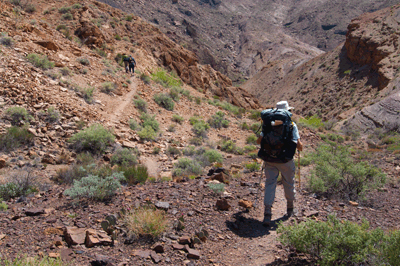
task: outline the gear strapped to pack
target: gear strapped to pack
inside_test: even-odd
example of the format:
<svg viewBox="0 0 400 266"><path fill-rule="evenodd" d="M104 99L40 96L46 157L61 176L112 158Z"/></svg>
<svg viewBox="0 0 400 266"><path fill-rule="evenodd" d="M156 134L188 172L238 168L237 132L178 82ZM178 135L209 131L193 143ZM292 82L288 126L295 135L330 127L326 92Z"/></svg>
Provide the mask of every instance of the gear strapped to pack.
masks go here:
<svg viewBox="0 0 400 266"><path fill-rule="evenodd" d="M289 111L281 109L269 109L261 111L261 117L263 121L262 130L262 134L261 147L258 153L258 157L268 162L272 162L285 163L292 160L296 150L296 143L292 141L293 135L293 130L294 126L291 117L292 115Z"/></svg>

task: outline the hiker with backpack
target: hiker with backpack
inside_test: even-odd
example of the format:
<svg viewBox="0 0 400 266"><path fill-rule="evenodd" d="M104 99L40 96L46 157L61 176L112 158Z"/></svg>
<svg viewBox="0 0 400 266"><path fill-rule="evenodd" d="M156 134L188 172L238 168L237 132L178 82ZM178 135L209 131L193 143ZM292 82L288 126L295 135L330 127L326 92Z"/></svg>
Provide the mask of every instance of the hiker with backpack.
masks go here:
<svg viewBox="0 0 400 266"><path fill-rule="evenodd" d="M295 188L294 184L295 178L295 164L293 159L296 149L302 151L303 146L301 142L297 126L291 119L292 113L289 111L294 108L289 106L288 101L281 101L276 104L276 109L266 109L261 112L261 117L263 121L261 133L256 143L262 145L257 156L264 160L265 172L266 179L265 183L264 214L263 225L269 227L271 222L272 212L271 211L275 196L275 192L279 173L281 173L285 196L287 203L287 211L286 216L291 217L294 212Z"/></svg>
<svg viewBox="0 0 400 266"><path fill-rule="evenodd" d="M124 53L123 57L124 67L127 74L129 71L129 56L126 56Z"/></svg>
<svg viewBox="0 0 400 266"><path fill-rule="evenodd" d="M132 75L134 75L134 69L136 65L136 62L134 58L130 55L128 59L129 67L129 72L132 72Z"/></svg>

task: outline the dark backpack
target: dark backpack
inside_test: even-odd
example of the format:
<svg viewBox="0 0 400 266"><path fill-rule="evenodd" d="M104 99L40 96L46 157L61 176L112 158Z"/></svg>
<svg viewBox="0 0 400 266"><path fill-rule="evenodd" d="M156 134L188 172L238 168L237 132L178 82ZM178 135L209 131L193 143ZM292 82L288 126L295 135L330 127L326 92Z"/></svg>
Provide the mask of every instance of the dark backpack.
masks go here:
<svg viewBox="0 0 400 266"><path fill-rule="evenodd" d="M295 153L296 147L296 143L292 141L293 131L294 126L291 119L292 114L288 111L280 109L268 109L261 112L261 117L263 121L262 129L263 135L261 142L261 147L258 153L258 157L268 162L272 162L285 163L292 160ZM283 125L272 125L277 120L283 121Z"/></svg>

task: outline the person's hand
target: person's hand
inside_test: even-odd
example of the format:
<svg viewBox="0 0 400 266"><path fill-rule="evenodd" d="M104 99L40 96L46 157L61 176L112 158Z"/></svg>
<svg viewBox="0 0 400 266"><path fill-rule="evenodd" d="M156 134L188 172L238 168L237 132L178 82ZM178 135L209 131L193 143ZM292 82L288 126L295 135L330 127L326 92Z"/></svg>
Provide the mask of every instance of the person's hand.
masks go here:
<svg viewBox="0 0 400 266"><path fill-rule="evenodd" d="M300 139L298 139L297 143L297 147L296 147L298 151L302 151L303 149L303 145Z"/></svg>

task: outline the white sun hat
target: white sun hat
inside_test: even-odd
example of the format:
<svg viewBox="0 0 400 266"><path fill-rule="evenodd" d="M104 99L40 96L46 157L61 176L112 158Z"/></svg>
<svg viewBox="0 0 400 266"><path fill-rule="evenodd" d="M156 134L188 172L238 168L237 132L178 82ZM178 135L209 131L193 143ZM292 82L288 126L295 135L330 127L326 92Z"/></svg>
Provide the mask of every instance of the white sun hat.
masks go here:
<svg viewBox="0 0 400 266"><path fill-rule="evenodd" d="M294 107L290 107L287 101L281 101L277 103L276 106L277 109L281 109L289 111L289 110L294 109Z"/></svg>

